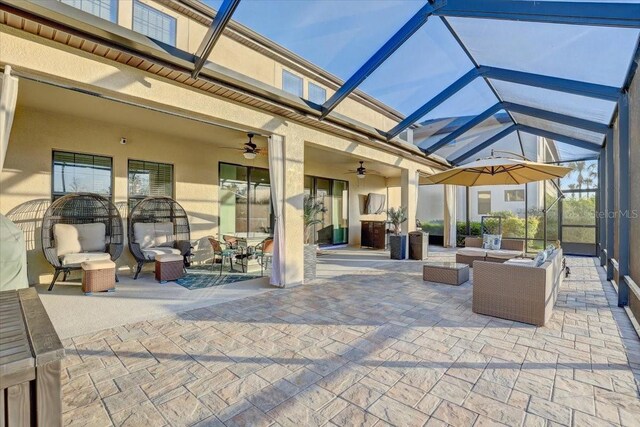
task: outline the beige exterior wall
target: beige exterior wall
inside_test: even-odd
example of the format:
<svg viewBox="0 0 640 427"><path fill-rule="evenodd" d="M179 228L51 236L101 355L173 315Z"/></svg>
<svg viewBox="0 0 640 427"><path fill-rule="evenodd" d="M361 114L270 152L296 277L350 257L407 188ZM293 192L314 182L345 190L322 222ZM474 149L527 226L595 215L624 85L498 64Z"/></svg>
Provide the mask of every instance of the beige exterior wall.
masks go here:
<svg viewBox="0 0 640 427"><path fill-rule="evenodd" d="M0 65L10 64L16 70L58 84L89 91L110 98L196 119L246 132L257 131L263 135L280 135L285 138L287 175L285 222L286 236L285 254L291 267L287 272L289 284L302 281L303 226L301 213L303 177L305 173L339 178L343 178L343 170L330 173L331 165L315 172L304 164L304 146L310 144L397 169L421 170L432 174L432 168L390 152L288 121L269 113L177 85L173 82L108 60L97 60L94 56L1 26ZM241 162L237 152L224 153L213 146L225 142L216 140L214 132L211 136L211 149L199 141L130 127L124 136L120 126L74 116L63 116L36 110L20 109L10 139L5 169L2 174L0 211L4 213L33 200L50 200L51 150L57 149L107 155L114 157L114 198L117 203L126 201L126 172L128 158L171 163L175 165L175 195L190 213L195 237L216 233L217 224L217 161ZM40 238L32 236L30 279L34 282L48 279L51 268L44 264L36 244ZM371 192L386 192L387 181L371 177L361 190L352 182L351 213L359 212L356 196ZM360 232L358 215L351 220L349 234L350 242L358 245ZM122 135L137 143L121 146L117 143ZM119 266L125 269L132 261L125 255ZM398 205L391 190L390 205ZM262 166L267 167L267 159L261 159Z"/></svg>
<svg viewBox="0 0 640 427"><path fill-rule="evenodd" d="M179 201L188 213L193 240L210 235L217 236L219 220L219 163L223 162L255 167L268 168L267 156L258 156L255 160L247 161L237 151L220 148L228 145L225 134L217 136L213 127L209 143L128 126L115 122L110 122L20 106L16 113L5 165L0 180L0 212L12 218L21 220L23 229L33 230L27 233L29 276L31 284L50 281L52 269L41 254L39 229L44 210L51 200L52 151L56 150L112 157L113 164L113 199L126 222L128 160L141 160L172 164L174 172L174 198ZM341 170L319 160L314 162L307 161L303 166L304 174L349 181L349 244L356 246L360 244L360 220L385 220L387 215L363 215L364 198L369 192L388 194L390 206L399 205L399 187L387 188L387 178L372 175L363 180L350 176L345 177ZM290 174L287 178L287 190L294 196L302 192L302 183L297 177L300 172L296 165L304 152L304 144L297 144L294 137L284 142L287 147ZM129 272L135 262L126 248L118 263L120 271ZM296 219L296 209L292 209L286 221L289 227ZM118 143L123 135L128 141L126 145ZM184 120L185 129L191 124L188 120Z"/></svg>

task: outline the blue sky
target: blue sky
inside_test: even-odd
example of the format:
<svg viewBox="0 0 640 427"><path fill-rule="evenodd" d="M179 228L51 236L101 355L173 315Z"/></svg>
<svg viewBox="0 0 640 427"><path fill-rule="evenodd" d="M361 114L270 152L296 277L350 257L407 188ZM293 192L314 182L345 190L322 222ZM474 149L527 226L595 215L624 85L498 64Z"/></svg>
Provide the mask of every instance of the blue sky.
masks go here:
<svg viewBox="0 0 640 427"><path fill-rule="evenodd" d="M425 4L427 0L242 0L232 18L341 78L346 80L413 15ZM459 18L449 18L449 22L481 65L489 65L615 86L622 84L638 37L638 30L551 24L544 24ZM408 115L471 69L473 65L439 17L431 17L425 25L415 34L361 85L360 89L391 106L403 114ZM420 121L442 117L477 115L498 101L483 80L479 79L455 95ZM556 100L558 112L580 116L580 109L597 108L604 121L614 111L612 106L599 107L598 100L588 99L570 105L575 111L566 111L566 96L558 92L544 99L552 111ZM522 86L518 94L525 98L537 95ZM217 10L223 0L203 0Z"/></svg>
<svg viewBox="0 0 640 427"><path fill-rule="evenodd" d="M242 0L232 18L341 78L346 79L358 69L393 34L424 5L424 1L408 0L376 1L354 0ZM409 114L425 102L472 68L472 64L439 19L433 18L361 85L360 89L379 99L404 114ZM434 117L455 114L464 115L477 114L495 102L494 96L479 84L468 93L476 101L450 102L442 106ZM206 0L214 9L220 6L221 0Z"/></svg>

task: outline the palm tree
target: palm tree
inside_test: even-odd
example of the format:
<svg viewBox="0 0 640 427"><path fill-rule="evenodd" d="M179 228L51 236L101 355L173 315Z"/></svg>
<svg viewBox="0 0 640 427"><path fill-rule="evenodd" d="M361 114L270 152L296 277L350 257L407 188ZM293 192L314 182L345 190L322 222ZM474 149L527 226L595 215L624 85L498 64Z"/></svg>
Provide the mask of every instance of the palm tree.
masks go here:
<svg viewBox="0 0 640 427"><path fill-rule="evenodd" d="M595 181L596 183L598 173L597 169L597 165L595 162L575 161L568 164L573 170L569 176L575 176L575 184L570 184L568 188L582 190L583 186L587 190L593 188ZM578 192L578 198L582 198L582 194Z"/></svg>

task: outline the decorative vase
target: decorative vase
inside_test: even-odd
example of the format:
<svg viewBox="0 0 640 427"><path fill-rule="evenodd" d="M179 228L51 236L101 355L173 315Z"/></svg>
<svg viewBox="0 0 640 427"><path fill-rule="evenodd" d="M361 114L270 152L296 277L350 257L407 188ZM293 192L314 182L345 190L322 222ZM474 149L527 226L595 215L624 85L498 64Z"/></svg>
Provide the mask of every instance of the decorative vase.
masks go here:
<svg viewBox="0 0 640 427"><path fill-rule="evenodd" d="M305 282L316 278L317 250L317 245L313 244L304 244L304 280Z"/></svg>
<svg viewBox="0 0 640 427"><path fill-rule="evenodd" d="M407 245L407 235L389 235L390 253L390 259L402 260L406 259Z"/></svg>

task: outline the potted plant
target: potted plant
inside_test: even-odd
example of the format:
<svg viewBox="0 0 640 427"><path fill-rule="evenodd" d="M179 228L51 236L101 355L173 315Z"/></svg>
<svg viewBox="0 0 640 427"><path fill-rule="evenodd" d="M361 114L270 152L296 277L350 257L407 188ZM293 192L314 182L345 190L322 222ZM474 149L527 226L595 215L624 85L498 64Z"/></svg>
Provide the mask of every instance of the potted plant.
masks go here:
<svg viewBox="0 0 640 427"><path fill-rule="evenodd" d="M316 276L316 259L317 245L313 244L312 241L313 226L322 222L318 217L321 213L327 212L323 204L320 200L305 194L303 207L304 233L305 238L304 253L304 280L313 280Z"/></svg>
<svg viewBox="0 0 640 427"><path fill-rule="evenodd" d="M387 211L388 221L392 226L392 230L393 234L389 237L390 251L390 255L391 259L397 259L401 260L406 259L407 235L401 235L401 224L407 221L407 210L404 206L399 208L391 208Z"/></svg>

